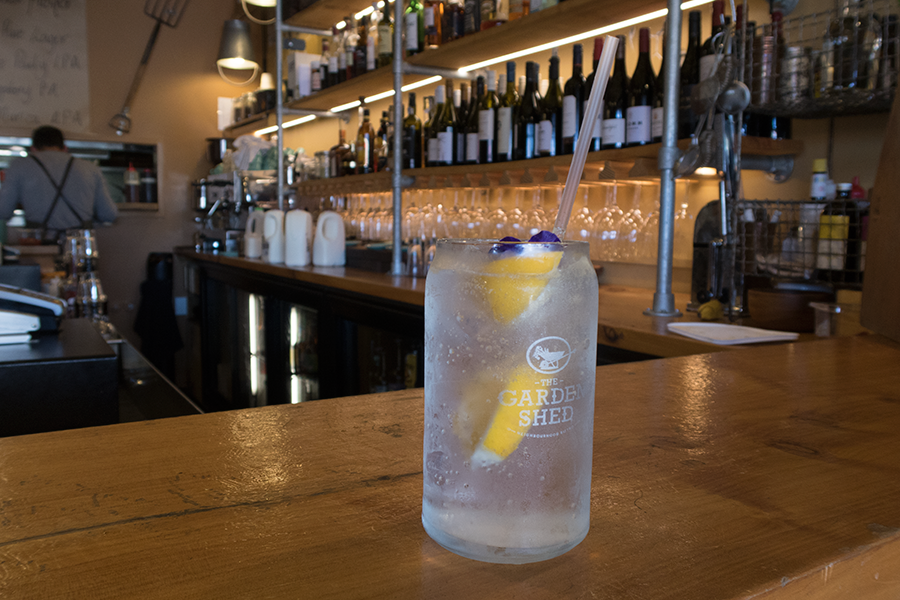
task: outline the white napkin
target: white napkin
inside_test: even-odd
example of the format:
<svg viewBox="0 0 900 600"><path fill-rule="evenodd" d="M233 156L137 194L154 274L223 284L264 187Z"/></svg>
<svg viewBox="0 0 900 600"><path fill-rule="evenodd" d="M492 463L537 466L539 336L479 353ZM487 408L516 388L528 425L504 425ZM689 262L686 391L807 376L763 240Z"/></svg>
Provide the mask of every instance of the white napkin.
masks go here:
<svg viewBox="0 0 900 600"><path fill-rule="evenodd" d="M694 339L720 345L731 345L766 342L796 340L800 335L796 333L768 330L743 326L717 323L677 323L673 322L666 325L669 331Z"/></svg>

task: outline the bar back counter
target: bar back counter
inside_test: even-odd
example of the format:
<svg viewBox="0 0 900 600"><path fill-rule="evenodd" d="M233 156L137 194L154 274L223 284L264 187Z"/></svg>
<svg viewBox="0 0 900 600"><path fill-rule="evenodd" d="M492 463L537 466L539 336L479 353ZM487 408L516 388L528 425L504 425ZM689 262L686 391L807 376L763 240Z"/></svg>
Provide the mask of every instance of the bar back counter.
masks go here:
<svg viewBox="0 0 900 600"><path fill-rule="evenodd" d="M0 439L0 598L311 598L472 598L823 599L900 598L900 344L866 335L598 367L597 373L591 525L587 538L569 553L546 562L520 566L479 563L442 550L421 527L423 392L419 389Z"/></svg>

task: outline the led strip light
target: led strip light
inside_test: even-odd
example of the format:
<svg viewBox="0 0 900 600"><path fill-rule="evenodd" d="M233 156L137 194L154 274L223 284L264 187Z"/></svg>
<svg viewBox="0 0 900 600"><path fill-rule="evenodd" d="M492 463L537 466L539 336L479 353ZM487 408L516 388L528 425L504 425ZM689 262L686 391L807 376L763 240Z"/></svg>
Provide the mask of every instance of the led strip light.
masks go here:
<svg viewBox="0 0 900 600"><path fill-rule="evenodd" d="M596 29L504 55L468 65L458 69L462 75L475 70L523 57L557 47L596 37L666 16L669 10L665 8ZM443 78L434 76L401 87L401 93L406 92L438 82ZM364 98L366 104L394 96L396 92L392 89ZM690 0L681 4L681 11L693 9L712 2L712 0ZM360 106L360 100L330 108L330 112L337 113ZM283 128L291 127L315 120L315 116L310 115L283 124ZM278 126L272 126L254 132L254 135L263 135L276 131ZM369 7L355 14L355 18L359 19L373 12L373 8ZM346 24L342 20L334 26L341 30ZM379 8L383 8L384 0L378 3Z"/></svg>

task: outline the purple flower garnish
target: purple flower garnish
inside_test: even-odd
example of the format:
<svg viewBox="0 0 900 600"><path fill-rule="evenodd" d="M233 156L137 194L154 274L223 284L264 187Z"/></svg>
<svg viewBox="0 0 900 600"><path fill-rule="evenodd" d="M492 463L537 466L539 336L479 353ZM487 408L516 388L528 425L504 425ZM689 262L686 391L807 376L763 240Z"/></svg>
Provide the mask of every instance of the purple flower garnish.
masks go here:
<svg viewBox="0 0 900 600"><path fill-rule="evenodd" d="M521 240L511 236L507 236L498 241L501 243L494 244L491 249L491 253L495 254L510 251L514 251L521 252L524 246L520 245ZM543 230L530 238L528 242L549 243L561 242L558 236L548 231ZM554 248L554 250L561 250L561 248Z"/></svg>

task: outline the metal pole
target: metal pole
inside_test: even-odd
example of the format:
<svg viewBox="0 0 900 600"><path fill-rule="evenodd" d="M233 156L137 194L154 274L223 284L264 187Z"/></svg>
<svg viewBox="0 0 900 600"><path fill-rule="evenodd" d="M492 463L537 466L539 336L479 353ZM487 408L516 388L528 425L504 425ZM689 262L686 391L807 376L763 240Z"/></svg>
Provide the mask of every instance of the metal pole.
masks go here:
<svg viewBox="0 0 900 600"><path fill-rule="evenodd" d="M672 290L672 277L674 234L674 212L675 190L674 169L679 153L677 146L677 133L679 94L679 65L681 41L681 9L679 0L667 0L668 12L666 24L664 87L664 118L663 139L658 158L658 164L661 174L660 197L660 212L658 242L657 285L652 308L645 310L645 314L653 316L677 316L681 314L679 310L675 308Z"/></svg>
<svg viewBox="0 0 900 600"><path fill-rule="evenodd" d="M284 211L284 166L283 149L284 145L283 134L283 120L284 116L282 80L283 66L283 49L282 0L276 0L276 71L275 75L276 103L277 147L277 189L278 209Z"/></svg>
<svg viewBox="0 0 900 600"><path fill-rule="evenodd" d="M395 0L394 5L393 75L394 101L394 128L392 172L393 224L393 241L391 275L398 276L403 274L402 253L402 173L402 103L403 53L405 49L403 45L403 0Z"/></svg>

